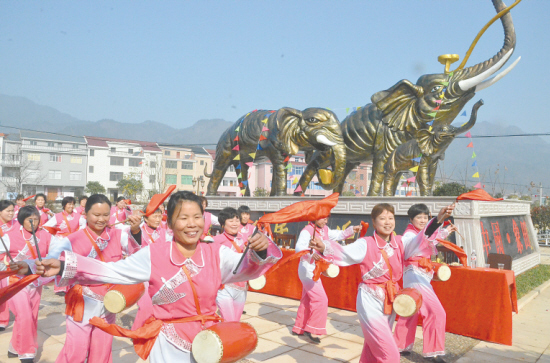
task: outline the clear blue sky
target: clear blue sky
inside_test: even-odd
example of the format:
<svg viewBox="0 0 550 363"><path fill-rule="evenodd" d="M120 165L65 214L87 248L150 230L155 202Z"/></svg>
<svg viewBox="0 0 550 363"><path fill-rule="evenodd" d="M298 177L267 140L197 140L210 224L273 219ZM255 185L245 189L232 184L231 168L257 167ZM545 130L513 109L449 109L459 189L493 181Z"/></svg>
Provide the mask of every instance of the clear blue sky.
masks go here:
<svg viewBox="0 0 550 363"><path fill-rule="evenodd" d="M341 120L345 117L345 108L366 105L373 93L390 87L403 78L414 82L423 73L441 73L444 67L437 62L437 55L456 52L462 58L477 32L495 13L490 0L356 1L206 1L57 1L0 1L0 94L26 97L40 104L50 106L81 119L95 121L106 117L124 122L159 121L179 128L188 126L200 119L221 118L232 121L253 109L275 109L285 106L301 109L315 106L335 109ZM550 34L550 0L524 0L512 12L517 35L517 49L512 59L523 56L515 70L494 86L479 93L473 101L483 97L485 104L478 119L516 125L529 132L549 132ZM498 21L486 33L470 58L469 65L490 58L503 44L503 28Z"/></svg>

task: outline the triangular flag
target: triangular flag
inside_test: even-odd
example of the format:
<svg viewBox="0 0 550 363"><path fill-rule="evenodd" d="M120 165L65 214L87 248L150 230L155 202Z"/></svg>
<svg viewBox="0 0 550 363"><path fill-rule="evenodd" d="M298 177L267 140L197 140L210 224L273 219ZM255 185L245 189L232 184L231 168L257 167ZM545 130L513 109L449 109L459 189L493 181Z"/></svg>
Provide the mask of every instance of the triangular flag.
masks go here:
<svg viewBox="0 0 550 363"><path fill-rule="evenodd" d="M263 136L265 135L260 135L259 141L267 140L267 137Z"/></svg>
<svg viewBox="0 0 550 363"><path fill-rule="evenodd" d="M476 159L472 165L472 167L476 167L477 165L477 161Z"/></svg>
<svg viewBox="0 0 550 363"><path fill-rule="evenodd" d="M259 111L256 109L251 112L253 113Z"/></svg>
<svg viewBox="0 0 550 363"><path fill-rule="evenodd" d="M299 186L294 190L295 194L297 192L302 192L302 190L301 185L297 185Z"/></svg>
<svg viewBox="0 0 550 363"><path fill-rule="evenodd" d="M479 174L477 171L476 173L472 175L472 178L479 178Z"/></svg>
<svg viewBox="0 0 550 363"><path fill-rule="evenodd" d="M476 156L475 150L472 155L472 159L477 157Z"/></svg>
<svg viewBox="0 0 550 363"><path fill-rule="evenodd" d="M361 108L362 107L356 107L356 111L359 111Z"/></svg>
<svg viewBox="0 0 550 363"><path fill-rule="evenodd" d="M353 186L353 185L350 185L350 190L355 188Z"/></svg>
<svg viewBox="0 0 550 363"><path fill-rule="evenodd" d="M240 172L237 177L240 178L242 178L242 172Z"/></svg>
<svg viewBox="0 0 550 363"><path fill-rule="evenodd" d="M407 192L406 196L408 197L412 196L412 190L408 192Z"/></svg>
<svg viewBox="0 0 550 363"><path fill-rule="evenodd" d="M264 118L266 119L262 120L262 123L267 124L268 120L268 118Z"/></svg>
<svg viewBox="0 0 550 363"><path fill-rule="evenodd" d="M448 75L449 79L454 75L454 70L452 73L451 71Z"/></svg>
<svg viewBox="0 0 550 363"><path fill-rule="evenodd" d="M471 135L471 132L467 132L465 135L465 137L469 138L473 137Z"/></svg>
<svg viewBox="0 0 550 363"><path fill-rule="evenodd" d="M416 173L417 172L419 167L417 166L410 168L409 170Z"/></svg>
<svg viewBox="0 0 550 363"><path fill-rule="evenodd" d="M240 183L239 184L240 189L241 188L245 187L244 186L242 182Z"/></svg>
<svg viewBox="0 0 550 363"><path fill-rule="evenodd" d="M241 189L241 194L244 195L246 191L246 187L245 189Z"/></svg>
<svg viewBox="0 0 550 363"><path fill-rule="evenodd" d="M284 160L283 162L285 163L289 161L290 160L290 156L287 156Z"/></svg>
<svg viewBox="0 0 550 363"><path fill-rule="evenodd" d="M267 131L269 131L269 129L265 126L263 126L262 131L262 132Z"/></svg>
<svg viewBox="0 0 550 363"><path fill-rule="evenodd" d="M426 124L430 126L433 125L434 121L434 120L431 121Z"/></svg>
<svg viewBox="0 0 550 363"><path fill-rule="evenodd" d="M467 148L473 148L474 146L473 147L473 142L470 142L467 146Z"/></svg>
<svg viewBox="0 0 550 363"><path fill-rule="evenodd" d="M442 102L442 100L440 99L438 100L436 100L435 103L437 104L441 104Z"/></svg>
<svg viewBox="0 0 550 363"><path fill-rule="evenodd" d="M355 194L359 194L360 193L359 190L355 190Z"/></svg>
<svg viewBox="0 0 550 363"><path fill-rule="evenodd" d="M247 166L252 167L253 166L253 162L249 162L245 163Z"/></svg>
<svg viewBox="0 0 550 363"><path fill-rule="evenodd" d="M249 154L251 158L252 157L254 160L256 156L256 155L255 151L254 153L251 153Z"/></svg>
<svg viewBox="0 0 550 363"><path fill-rule="evenodd" d="M235 169L241 169L241 165L239 163Z"/></svg>
<svg viewBox="0 0 550 363"><path fill-rule="evenodd" d="M258 144L257 149L258 150L263 150L263 148L259 145L261 144Z"/></svg>
<svg viewBox="0 0 550 363"><path fill-rule="evenodd" d="M237 145L231 150L234 150L239 151L240 149L239 145Z"/></svg>
<svg viewBox="0 0 550 363"><path fill-rule="evenodd" d="M408 183L412 183L415 182L416 178L414 175L413 177L411 177L406 180Z"/></svg>
<svg viewBox="0 0 550 363"><path fill-rule="evenodd" d="M290 163L288 163L285 168L287 170L291 170L292 166L292 164Z"/></svg>
<svg viewBox="0 0 550 363"><path fill-rule="evenodd" d="M438 106L434 108L433 111L438 111L440 108L440 106Z"/></svg>
<svg viewBox="0 0 550 363"><path fill-rule="evenodd" d="M465 110L461 115L462 116L467 116L467 114Z"/></svg>
<svg viewBox="0 0 550 363"><path fill-rule="evenodd" d="M268 112L272 113L275 113L277 111L274 110L272 110Z"/></svg>
<svg viewBox="0 0 550 363"><path fill-rule="evenodd" d="M347 108L346 109L346 114L348 114L350 109L349 107Z"/></svg>
<svg viewBox="0 0 550 363"><path fill-rule="evenodd" d="M239 136L237 135L233 141L239 141Z"/></svg>
<svg viewBox="0 0 550 363"><path fill-rule="evenodd" d="M480 182L478 183L474 186L474 188L479 189L483 188L482 187L481 183Z"/></svg>
<svg viewBox="0 0 550 363"><path fill-rule="evenodd" d="M249 181L245 180L241 182L243 183L242 184L246 186L248 186L248 182Z"/></svg>
<svg viewBox="0 0 550 363"><path fill-rule="evenodd" d="M441 84L445 86L448 86L449 82L445 81L442 81Z"/></svg>
<svg viewBox="0 0 550 363"><path fill-rule="evenodd" d="M421 157L419 157L411 159L416 162L420 162L421 161Z"/></svg>
<svg viewBox="0 0 550 363"><path fill-rule="evenodd" d="M440 99L443 99L445 95L444 94L443 92L440 96ZM445 89L444 90L445 92Z"/></svg>
<svg viewBox="0 0 550 363"><path fill-rule="evenodd" d="M239 130L240 132L240 125L234 130L238 132Z"/></svg>
<svg viewBox="0 0 550 363"><path fill-rule="evenodd" d="M431 117L434 117L434 119L437 114L436 112L432 112L427 114L427 115Z"/></svg>
<svg viewBox="0 0 550 363"><path fill-rule="evenodd" d="M433 128L431 125L429 128L430 133L431 132Z"/></svg>
<svg viewBox="0 0 550 363"><path fill-rule="evenodd" d="M408 186L408 182L407 184L406 182L401 185L402 188L406 188Z"/></svg>
<svg viewBox="0 0 550 363"><path fill-rule="evenodd" d="M299 179L296 177L295 177L292 182L293 185L298 183Z"/></svg>
<svg viewBox="0 0 550 363"><path fill-rule="evenodd" d="M240 154L239 154L232 160L240 160Z"/></svg>

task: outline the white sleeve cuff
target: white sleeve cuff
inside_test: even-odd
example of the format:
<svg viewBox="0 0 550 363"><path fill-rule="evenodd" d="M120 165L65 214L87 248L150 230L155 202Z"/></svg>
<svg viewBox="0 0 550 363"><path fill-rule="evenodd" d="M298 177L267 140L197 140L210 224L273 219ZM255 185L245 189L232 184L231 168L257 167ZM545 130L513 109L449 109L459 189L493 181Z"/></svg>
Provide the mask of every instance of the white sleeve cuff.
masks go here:
<svg viewBox="0 0 550 363"><path fill-rule="evenodd" d="M64 270L60 280L58 286L66 286L70 284L70 280L76 276L77 268L77 255L71 251L64 251L65 263Z"/></svg>

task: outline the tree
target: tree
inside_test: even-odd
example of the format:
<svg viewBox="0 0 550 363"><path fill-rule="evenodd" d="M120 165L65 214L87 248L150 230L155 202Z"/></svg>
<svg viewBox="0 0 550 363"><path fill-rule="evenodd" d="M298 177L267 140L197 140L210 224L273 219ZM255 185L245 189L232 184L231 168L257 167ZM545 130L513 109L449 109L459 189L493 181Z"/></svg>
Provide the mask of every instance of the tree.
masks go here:
<svg viewBox="0 0 550 363"><path fill-rule="evenodd" d="M269 191L263 188L259 187L257 187L253 193L253 196L256 197L268 197L269 195Z"/></svg>
<svg viewBox="0 0 550 363"><path fill-rule="evenodd" d="M23 185L35 185L40 183L46 178L46 174L42 172L40 161L33 158L34 154L23 153L20 144L3 156L3 163L2 178L0 178L0 182L6 189L7 193L23 193Z"/></svg>
<svg viewBox="0 0 550 363"><path fill-rule="evenodd" d="M450 183L443 183L436 187L433 193L434 196L457 196L461 194L465 193L471 190L472 189L470 189L464 185L456 182L452 182Z"/></svg>
<svg viewBox="0 0 550 363"><path fill-rule="evenodd" d="M130 199L135 200L138 194L139 194L143 191L144 187L142 180L139 178L139 174L135 172L131 172L123 176L123 179L118 181L117 186L122 193L130 198Z"/></svg>
<svg viewBox="0 0 550 363"><path fill-rule="evenodd" d="M143 169L144 175L149 181L154 189L148 191L149 198L156 194L162 193L166 190L166 186L163 167L163 162L156 159L149 159L144 162Z"/></svg>
<svg viewBox="0 0 550 363"><path fill-rule="evenodd" d="M531 209L531 217L533 224L537 229L540 233L546 231L550 229L550 206L538 206Z"/></svg>
<svg viewBox="0 0 550 363"><path fill-rule="evenodd" d="M104 194L106 191L105 187L97 181L89 181L86 186L85 191L86 193L93 194Z"/></svg>
<svg viewBox="0 0 550 363"><path fill-rule="evenodd" d="M518 199L528 201L532 201L532 199L530 195L523 195Z"/></svg>
<svg viewBox="0 0 550 363"><path fill-rule="evenodd" d="M344 191L342 194L342 196L347 197L354 197L356 196L354 192L350 191Z"/></svg>

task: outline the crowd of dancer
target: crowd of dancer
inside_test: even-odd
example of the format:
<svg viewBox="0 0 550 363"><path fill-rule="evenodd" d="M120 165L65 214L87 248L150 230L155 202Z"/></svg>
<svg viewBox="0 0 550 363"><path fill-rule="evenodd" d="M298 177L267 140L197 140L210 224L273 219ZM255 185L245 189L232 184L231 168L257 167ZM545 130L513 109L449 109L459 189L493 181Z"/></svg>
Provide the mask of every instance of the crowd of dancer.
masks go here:
<svg viewBox="0 0 550 363"><path fill-rule="evenodd" d="M28 363L33 362L38 349L37 328L42 286L53 282L56 294L66 296L66 340L56 362L112 362L112 335L132 338L137 355L152 362L195 362L191 348L194 338L200 331L221 321L239 322L245 306L249 280L263 276L284 254L266 233L258 231L251 218L252 211L246 206L223 208L217 216L206 211L208 200L189 192L172 193L165 210L164 204L155 205L153 210L131 210L129 200L119 197L115 205L103 194L80 197L78 203L72 196L62 199L62 212L55 214L45 207L46 195L34 195L34 205L27 207L24 196L17 196L16 203L6 200L0 201L0 220L4 244L0 246L1 270L10 269L18 273L0 280L0 289L30 274L41 275L0 307L0 330L5 330L9 322L9 310L15 315L8 356ZM395 234L395 212L390 204L375 205L371 213L373 233L347 244L338 243L355 236L362 226L351 226L344 230L329 230L327 217L309 222L297 238L295 252L302 252L297 273L304 289L292 332L317 345L326 333L328 299L321 280L313 276L317 261L323 260L342 267L359 264L362 277L357 296L357 311L365 339L360 362L399 362L400 356L411 353L419 316L423 319L424 357L442 363L445 352L445 312L430 284L433 272L429 259L436 253L437 239L445 239L456 227L445 226L441 223L452 214L454 205L443 208L435 219L424 204L413 205L409 211L410 222L402 237ZM137 303L138 311L130 331L115 325L116 315L106 309L103 299L112 284L131 285L143 284L145 291ZM402 277L404 287L413 287L422 294L423 304L418 313L408 318L400 318L392 334L396 314L391 305ZM221 232L210 238L214 229Z"/></svg>

